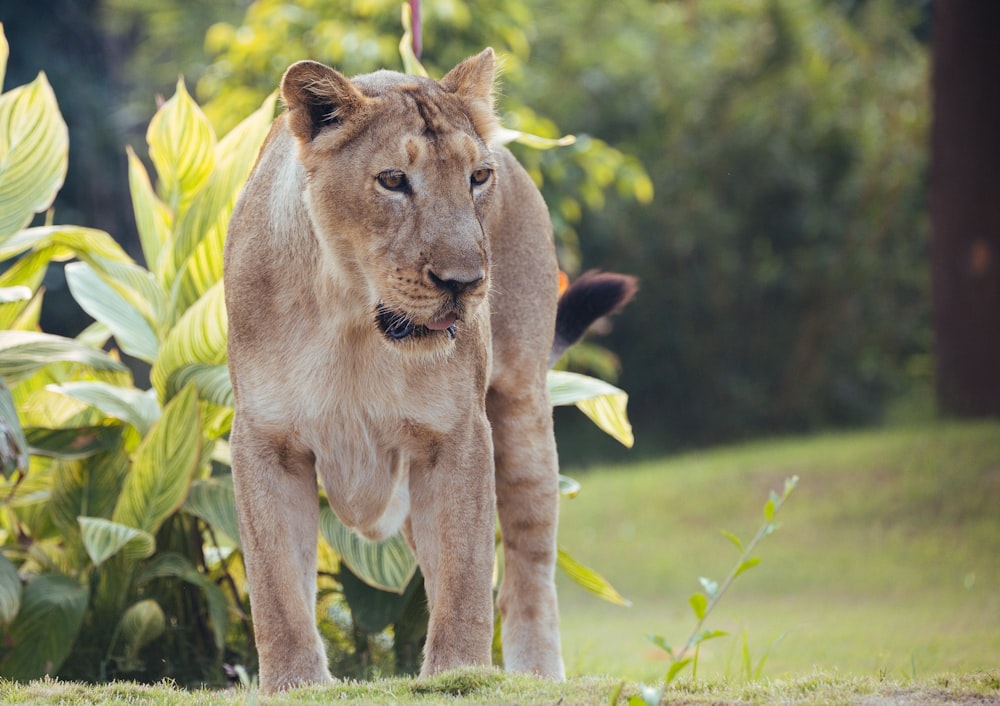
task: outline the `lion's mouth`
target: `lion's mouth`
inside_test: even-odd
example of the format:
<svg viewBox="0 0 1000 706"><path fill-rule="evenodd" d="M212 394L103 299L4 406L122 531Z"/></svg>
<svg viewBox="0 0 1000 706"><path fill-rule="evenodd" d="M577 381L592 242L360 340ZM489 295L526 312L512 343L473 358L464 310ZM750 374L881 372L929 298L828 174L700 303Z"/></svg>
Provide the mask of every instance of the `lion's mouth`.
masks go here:
<svg viewBox="0 0 1000 706"><path fill-rule="evenodd" d="M415 324L407 314L389 309L385 304L380 304L376 310L375 320L379 329L387 339L394 341L401 341L411 338L419 338L440 333L446 333L451 340L455 339L458 316L453 312L447 314L443 317L424 324Z"/></svg>

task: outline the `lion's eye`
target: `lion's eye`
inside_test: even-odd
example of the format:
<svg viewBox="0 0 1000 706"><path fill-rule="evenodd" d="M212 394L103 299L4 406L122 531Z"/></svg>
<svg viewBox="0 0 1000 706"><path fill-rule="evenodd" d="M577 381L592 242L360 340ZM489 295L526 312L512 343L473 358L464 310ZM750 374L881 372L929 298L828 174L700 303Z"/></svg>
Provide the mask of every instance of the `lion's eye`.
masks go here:
<svg viewBox="0 0 1000 706"><path fill-rule="evenodd" d="M396 170L388 170L378 174L376 178L379 184L384 188L391 191L405 192L409 190L409 183L407 177L402 171Z"/></svg>
<svg viewBox="0 0 1000 706"><path fill-rule="evenodd" d="M493 170L488 168L479 168L472 172L470 179L472 186L480 186L486 183L492 177Z"/></svg>

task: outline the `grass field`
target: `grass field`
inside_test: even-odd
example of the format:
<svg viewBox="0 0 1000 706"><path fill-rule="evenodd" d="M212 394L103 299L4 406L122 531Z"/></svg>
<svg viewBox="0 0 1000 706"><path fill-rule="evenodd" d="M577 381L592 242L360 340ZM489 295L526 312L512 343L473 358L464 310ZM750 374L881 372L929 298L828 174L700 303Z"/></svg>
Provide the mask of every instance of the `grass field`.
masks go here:
<svg viewBox="0 0 1000 706"><path fill-rule="evenodd" d="M762 564L739 577L705 627L729 631L734 636L705 643L700 656L699 677L740 679L744 673L742 635L745 630L754 667L775 639L762 674L779 678L823 672L913 679L942 673L1000 670L1000 423L975 423L849 434L750 444L635 465L568 473L583 484L579 497L563 501L560 542L575 558L605 574L633 604L627 609L602 602L561 578L563 645L570 674L612 674L646 681L660 679L669 664L645 636L659 633L675 646L682 644L695 623L687 598L698 589L700 575L721 581L737 557L737 550L720 532L723 528L747 540L763 521L761 510L769 489L781 490L785 478L797 474L800 483L779 516L781 527L758 547Z"/></svg>

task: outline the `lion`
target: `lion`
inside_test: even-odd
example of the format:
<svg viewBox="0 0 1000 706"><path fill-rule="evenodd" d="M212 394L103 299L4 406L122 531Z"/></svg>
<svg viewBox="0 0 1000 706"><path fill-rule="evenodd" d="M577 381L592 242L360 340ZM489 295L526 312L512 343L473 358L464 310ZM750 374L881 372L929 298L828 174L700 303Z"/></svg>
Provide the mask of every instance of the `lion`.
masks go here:
<svg viewBox="0 0 1000 706"><path fill-rule="evenodd" d="M527 173L498 141L499 127L493 106L495 55L490 48L456 66L439 81L382 70L350 79L320 63L302 60L288 68L280 84L286 110L276 119L234 209L225 246L224 276L229 325L228 357L235 403L231 440L233 477L263 693L332 680L315 620L319 482L343 523L374 541L403 531L423 573L430 616L421 675L491 662L495 521L499 514L505 566L498 598L505 668L563 679L555 582L558 466L546 380L548 365L597 318L621 307L635 289L631 278L605 273L581 277L563 297L557 323L558 271L548 210Z"/></svg>

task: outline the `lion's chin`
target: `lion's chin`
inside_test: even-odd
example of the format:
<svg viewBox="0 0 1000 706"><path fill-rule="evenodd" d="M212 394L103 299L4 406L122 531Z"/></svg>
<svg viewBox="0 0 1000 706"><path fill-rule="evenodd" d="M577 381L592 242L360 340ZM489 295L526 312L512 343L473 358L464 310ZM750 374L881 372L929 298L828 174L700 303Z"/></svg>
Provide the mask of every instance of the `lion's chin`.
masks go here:
<svg viewBox="0 0 1000 706"><path fill-rule="evenodd" d="M375 322L378 329L388 341L395 343L447 337L447 341L454 341L457 334L458 315L453 312L448 313L442 317L431 321L426 324L416 324L409 315L389 308L381 303L376 309L375 316Z"/></svg>

